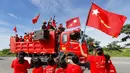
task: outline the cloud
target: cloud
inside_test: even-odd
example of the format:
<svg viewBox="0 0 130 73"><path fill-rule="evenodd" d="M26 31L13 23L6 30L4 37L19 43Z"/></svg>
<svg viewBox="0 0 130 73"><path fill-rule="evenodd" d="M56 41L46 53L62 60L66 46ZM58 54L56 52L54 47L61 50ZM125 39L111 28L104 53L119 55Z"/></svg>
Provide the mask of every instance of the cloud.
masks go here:
<svg viewBox="0 0 130 73"><path fill-rule="evenodd" d="M6 21L0 20L0 25L8 25L10 24Z"/></svg>
<svg viewBox="0 0 130 73"><path fill-rule="evenodd" d="M18 19L18 17L12 13L8 13L8 15L14 18Z"/></svg>
<svg viewBox="0 0 130 73"><path fill-rule="evenodd" d="M70 0L31 0L31 3L40 8L40 10L42 10L44 12L49 12L53 13L54 12L55 13L63 10L67 8L65 7L68 7L69 3L68 1Z"/></svg>

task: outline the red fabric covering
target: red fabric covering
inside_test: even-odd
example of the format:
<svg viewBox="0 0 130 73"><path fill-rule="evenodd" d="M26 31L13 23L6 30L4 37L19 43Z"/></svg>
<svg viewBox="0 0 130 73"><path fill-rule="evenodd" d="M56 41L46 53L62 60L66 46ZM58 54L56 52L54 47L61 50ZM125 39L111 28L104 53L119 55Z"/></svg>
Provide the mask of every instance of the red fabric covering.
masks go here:
<svg viewBox="0 0 130 73"><path fill-rule="evenodd" d="M55 73L56 68L55 64L54 66L47 65L49 66L46 66L43 72L44 73Z"/></svg>
<svg viewBox="0 0 130 73"><path fill-rule="evenodd" d="M118 35L119 35L124 23L126 19L127 18L123 15L121 15L107 11L103 9L97 5L93 3L92 4L89 14L86 25L100 30L105 33L109 35L114 37L118 37Z"/></svg>
<svg viewBox="0 0 130 73"><path fill-rule="evenodd" d="M35 24L36 24L39 18L40 14L37 15L37 16L32 19L32 23Z"/></svg>
<svg viewBox="0 0 130 73"><path fill-rule="evenodd" d="M68 64L67 68L66 73L83 73L80 66L78 65L72 64Z"/></svg>
<svg viewBox="0 0 130 73"><path fill-rule="evenodd" d="M60 68L58 69L57 69L55 73L66 73L66 69Z"/></svg>
<svg viewBox="0 0 130 73"><path fill-rule="evenodd" d="M109 63L106 64L106 72L104 73L117 73L116 70L115 66L112 64L111 60L107 62Z"/></svg>
<svg viewBox="0 0 130 73"><path fill-rule="evenodd" d="M33 69L32 73L43 73L43 67L42 66L38 68L33 68Z"/></svg>
<svg viewBox="0 0 130 73"><path fill-rule="evenodd" d="M13 30L14 30L16 34L17 30L16 25Z"/></svg>
<svg viewBox="0 0 130 73"><path fill-rule="evenodd" d="M75 27L80 26L80 22L79 17L74 17L76 18L71 18L70 20L66 21L66 28L71 28Z"/></svg>
<svg viewBox="0 0 130 73"><path fill-rule="evenodd" d="M106 69L105 64L105 57L103 56L98 56L88 55L88 58L87 59L90 63L90 69L91 73L105 73L105 67Z"/></svg>
<svg viewBox="0 0 130 73"><path fill-rule="evenodd" d="M27 69L31 68L30 67L30 66L27 60L25 60L23 64L20 64L18 60L19 59L14 59L16 60L13 60L11 67L12 68L14 68L14 73L27 73Z"/></svg>

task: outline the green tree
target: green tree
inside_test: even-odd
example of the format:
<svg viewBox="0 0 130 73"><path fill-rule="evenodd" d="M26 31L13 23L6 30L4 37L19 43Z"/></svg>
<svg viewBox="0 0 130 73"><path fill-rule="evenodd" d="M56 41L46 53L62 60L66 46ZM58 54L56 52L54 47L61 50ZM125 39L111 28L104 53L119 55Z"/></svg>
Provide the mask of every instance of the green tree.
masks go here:
<svg viewBox="0 0 130 73"><path fill-rule="evenodd" d="M119 41L114 41L110 43L106 46L107 50L116 50L121 51L119 49L123 48L119 45L118 46Z"/></svg>
<svg viewBox="0 0 130 73"><path fill-rule="evenodd" d="M126 24L125 26L124 24L122 31L121 29L121 33L126 34L126 36L122 38L123 43L125 41L127 41L127 39L130 39L130 24Z"/></svg>
<svg viewBox="0 0 130 73"><path fill-rule="evenodd" d="M95 39L87 36L85 39L87 44L89 48L89 51L91 51L96 48L96 47L100 45L100 42L95 40Z"/></svg>
<svg viewBox="0 0 130 73"><path fill-rule="evenodd" d="M10 52L10 49L4 49L0 52L2 52L2 54L8 55L12 54Z"/></svg>

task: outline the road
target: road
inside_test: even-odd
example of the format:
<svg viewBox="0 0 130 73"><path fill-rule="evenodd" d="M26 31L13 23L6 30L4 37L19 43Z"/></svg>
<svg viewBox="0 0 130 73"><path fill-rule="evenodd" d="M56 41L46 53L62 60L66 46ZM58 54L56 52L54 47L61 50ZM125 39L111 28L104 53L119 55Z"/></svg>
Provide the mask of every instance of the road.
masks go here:
<svg viewBox="0 0 130 73"><path fill-rule="evenodd" d="M125 58L115 57L116 58L112 58L112 60L115 66L116 66L117 72L118 73L130 73L130 57ZM13 73L13 69L10 68L11 63L13 59L16 59L13 57L0 57L0 73ZM90 72L86 69L84 73L88 73ZM29 70L29 73L31 73L31 70Z"/></svg>

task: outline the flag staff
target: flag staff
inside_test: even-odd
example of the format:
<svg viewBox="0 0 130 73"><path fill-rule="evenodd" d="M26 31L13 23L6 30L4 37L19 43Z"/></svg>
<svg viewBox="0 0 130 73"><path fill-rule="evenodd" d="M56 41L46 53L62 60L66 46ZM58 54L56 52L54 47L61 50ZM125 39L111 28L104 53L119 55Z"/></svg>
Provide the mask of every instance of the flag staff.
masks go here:
<svg viewBox="0 0 130 73"><path fill-rule="evenodd" d="M81 33L81 38L80 43L82 43L84 36L86 29L86 24L88 24L88 20L90 12L91 7L90 8L87 16L87 20L85 26L83 33L81 31L82 35ZM92 5L93 1L92 3L92 0L91 0L90 5Z"/></svg>
<svg viewBox="0 0 130 73"><path fill-rule="evenodd" d="M32 31L33 32L35 24L34 26L33 24Z"/></svg>

